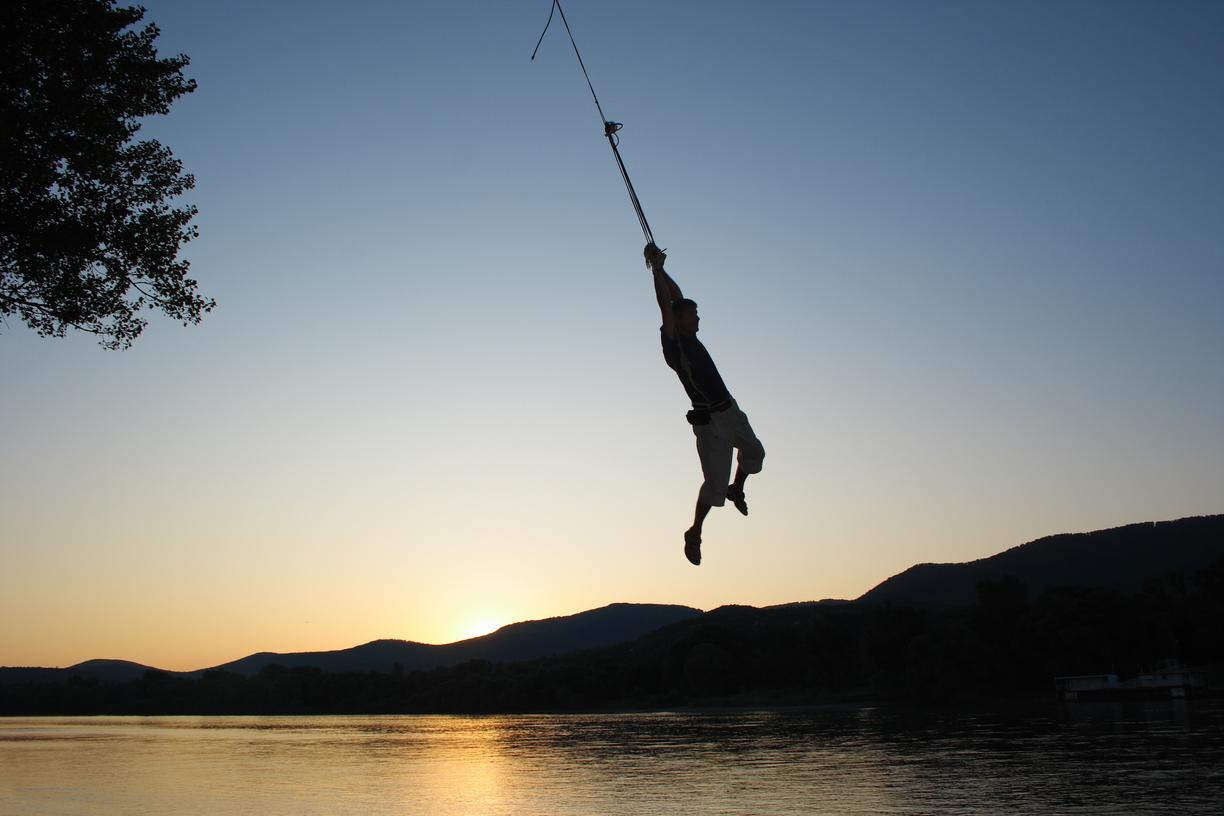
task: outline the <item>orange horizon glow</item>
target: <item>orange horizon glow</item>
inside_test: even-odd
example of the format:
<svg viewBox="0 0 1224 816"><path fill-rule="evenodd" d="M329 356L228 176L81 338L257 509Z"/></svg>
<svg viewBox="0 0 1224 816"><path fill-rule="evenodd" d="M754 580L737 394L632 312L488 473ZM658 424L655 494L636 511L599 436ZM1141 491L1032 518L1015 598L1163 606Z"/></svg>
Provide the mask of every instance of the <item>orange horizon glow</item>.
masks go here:
<svg viewBox="0 0 1224 816"><path fill-rule="evenodd" d="M499 619L489 618L482 618L465 627L459 640L465 640L479 637L490 634L496 631L507 623Z"/></svg>
<svg viewBox="0 0 1224 816"><path fill-rule="evenodd" d="M343 650L382 638L443 645L487 634L506 624L574 615L614 603L676 604L704 610L857 597L916 564L971 562L1045 536L1224 512L1224 304L1222 48L1223 4L1070 4L890 4L884 30L876 3L774 3L763 27L749 4L722 4L693 37L688 3L627 4L619 18L647 20L631 63L617 64L625 29L591 20L580 32L614 116L627 122L625 154L676 283L701 309L700 338L767 451L763 472L747 480L748 518L725 506L709 513L698 568L682 555L703 474L686 414L692 403L661 355L659 305L635 220L572 58L552 32L537 62L527 60L540 20L517 4L359 3L337 15L312 4L147 2L162 55L186 54L199 89L141 132L170 148L199 183L179 204L197 206L199 234L182 252L215 310L193 327L156 314L130 351L105 352L88 333L43 339L12 315L1 322L0 666L68 667L94 658L193 672L255 654ZM461 53L446 30L470 37Z"/></svg>

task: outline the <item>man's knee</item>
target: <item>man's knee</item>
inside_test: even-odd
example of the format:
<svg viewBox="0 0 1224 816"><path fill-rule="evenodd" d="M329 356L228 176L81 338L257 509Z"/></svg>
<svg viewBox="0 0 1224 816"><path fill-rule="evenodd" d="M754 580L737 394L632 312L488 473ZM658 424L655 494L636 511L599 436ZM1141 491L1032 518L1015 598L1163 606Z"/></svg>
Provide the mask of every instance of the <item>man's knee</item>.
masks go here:
<svg viewBox="0 0 1224 816"><path fill-rule="evenodd" d="M750 475L758 473L763 469L763 462L765 455L764 447L758 441L754 444L745 446L740 448L738 454L738 467L745 473Z"/></svg>

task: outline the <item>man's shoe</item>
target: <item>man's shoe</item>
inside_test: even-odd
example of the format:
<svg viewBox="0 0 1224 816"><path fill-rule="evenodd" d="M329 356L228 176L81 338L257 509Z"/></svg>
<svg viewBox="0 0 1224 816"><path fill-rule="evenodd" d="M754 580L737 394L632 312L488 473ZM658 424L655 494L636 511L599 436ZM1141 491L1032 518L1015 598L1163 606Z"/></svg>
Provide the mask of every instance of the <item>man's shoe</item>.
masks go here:
<svg viewBox="0 0 1224 816"><path fill-rule="evenodd" d="M684 533L685 544L684 551L686 558L694 565L700 565L701 561L701 536L699 531L694 528L691 528Z"/></svg>
<svg viewBox="0 0 1224 816"><path fill-rule="evenodd" d="M728 487L726 496L734 505L739 512L744 516L748 516L748 508L743 490L737 489L732 485Z"/></svg>

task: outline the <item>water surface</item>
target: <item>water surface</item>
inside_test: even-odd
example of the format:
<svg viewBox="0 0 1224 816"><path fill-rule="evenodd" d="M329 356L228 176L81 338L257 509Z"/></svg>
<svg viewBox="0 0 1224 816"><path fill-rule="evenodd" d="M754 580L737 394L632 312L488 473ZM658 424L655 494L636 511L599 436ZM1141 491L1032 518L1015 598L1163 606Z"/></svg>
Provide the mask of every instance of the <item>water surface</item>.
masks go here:
<svg viewBox="0 0 1224 816"><path fill-rule="evenodd" d="M0 718L0 814L63 816L106 814L190 815L415 814L543 815L1000 813L1026 814L1217 814L1224 811L1224 704L1215 701L1029 707L1004 711L921 711L875 708L750 712L505 716Z"/></svg>

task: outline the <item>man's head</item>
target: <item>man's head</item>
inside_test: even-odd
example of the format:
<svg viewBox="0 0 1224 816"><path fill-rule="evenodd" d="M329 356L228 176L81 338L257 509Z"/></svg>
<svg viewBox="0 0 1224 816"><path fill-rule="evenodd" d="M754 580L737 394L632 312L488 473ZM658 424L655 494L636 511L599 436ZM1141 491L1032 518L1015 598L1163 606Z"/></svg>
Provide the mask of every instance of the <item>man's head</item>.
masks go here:
<svg viewBox="0 0 1224 816"><path fill-rule="evenodd" d="M672 313L675 319L676 327L682 332L688 334L695 334L698 330L699 319L697 305L694 301L686 298L681 298L671 304Z"/></svg>

